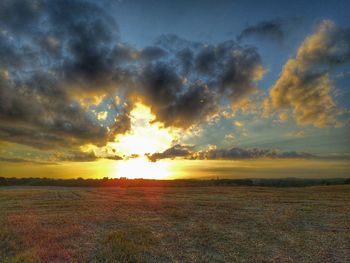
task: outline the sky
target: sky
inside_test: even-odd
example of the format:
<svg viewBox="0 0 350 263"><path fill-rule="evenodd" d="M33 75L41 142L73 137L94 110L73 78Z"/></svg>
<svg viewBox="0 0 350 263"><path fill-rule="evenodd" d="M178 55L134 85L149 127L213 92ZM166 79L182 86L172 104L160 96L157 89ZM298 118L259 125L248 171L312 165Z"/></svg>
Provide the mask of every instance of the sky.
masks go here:
<svg viewBox="0 0 350 263"><path fill-rule="evenodd" d="M0 176L73 178L80 177L178 178L245 177L350 177L350 30L350 1L261 1L195 0L191 1L159 0L5 0L0 2Z"/></svg>

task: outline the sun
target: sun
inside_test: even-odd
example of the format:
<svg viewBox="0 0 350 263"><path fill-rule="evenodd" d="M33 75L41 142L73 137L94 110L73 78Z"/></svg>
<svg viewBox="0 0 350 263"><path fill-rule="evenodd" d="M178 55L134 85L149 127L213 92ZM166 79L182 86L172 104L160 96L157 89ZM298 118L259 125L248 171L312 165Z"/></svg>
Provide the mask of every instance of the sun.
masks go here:
<svg viewBox="0 0 350 263"><path fill-rule="evenodd" d="M127 134L121 135L116 136L116 142L110 144L115 149L117 153L124 156L137 155L142 156L148 153L152 154L152 153L164 151L172 145L172 143L176 138L176 133L173 129L167 128L162 127L160 123L153 123L155 116L151 112L150 108L138 102L133 109L130 114L131 124L131 130Z"/></svg>
<svg viewBox="0 0 350 263"><path fill-rule="evenodd" d="M171 147L173 143L179 136L179 131L173 128L165 128L159 123L153 122L156 118L151 112L150 108L138 102L130 113L131 125L131 130L126 134L116 136L115 142L109 144L109 147L112 147L118 155L123 156L124 160L116 162L115 167L115 177L140 178L147 178L160 179L169 177L171 173L169 169L169 165L166 161L158 162L151 162L146 158L145 154L152 154L157 152L161 152Z"/></svg>
<svg viewBox="0 0 350 263"><path fill-rule="evenodd" d="M131 179L139 178L150 179L164 179L172 177L172 172L169 161L150 162L146 157L142 156L143 157L116 162L115 167L115 177L125 177Z"/></svg>

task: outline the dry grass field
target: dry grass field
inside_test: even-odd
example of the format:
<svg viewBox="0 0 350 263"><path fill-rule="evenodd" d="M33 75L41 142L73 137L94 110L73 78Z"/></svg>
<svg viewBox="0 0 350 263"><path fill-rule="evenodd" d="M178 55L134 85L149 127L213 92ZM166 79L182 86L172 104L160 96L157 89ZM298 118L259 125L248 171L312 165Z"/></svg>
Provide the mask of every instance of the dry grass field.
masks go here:
<svg viewBox="0 0 350 263"><path fill-rule="evenodd" d="M25 187L0 187L0 262L193 262L350 262L350 186L319 186L317 187L292 188L234 187L190 187L106 188Z"/></svg>

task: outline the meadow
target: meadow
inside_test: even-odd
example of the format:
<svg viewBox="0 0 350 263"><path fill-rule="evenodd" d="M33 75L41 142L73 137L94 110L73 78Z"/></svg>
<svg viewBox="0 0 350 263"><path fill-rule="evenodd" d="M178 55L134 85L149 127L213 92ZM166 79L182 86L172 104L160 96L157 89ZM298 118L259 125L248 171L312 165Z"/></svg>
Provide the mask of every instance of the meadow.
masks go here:
<svg viewBox="0 0 350 263"><path fill-rule="evenodd" d="M251 186L167 187L68 187L43 186L10 186L0 187L0 262L12 263L47 262L350 262L350 185L333 185L329 186L291 187L284 188Z"/></svg>

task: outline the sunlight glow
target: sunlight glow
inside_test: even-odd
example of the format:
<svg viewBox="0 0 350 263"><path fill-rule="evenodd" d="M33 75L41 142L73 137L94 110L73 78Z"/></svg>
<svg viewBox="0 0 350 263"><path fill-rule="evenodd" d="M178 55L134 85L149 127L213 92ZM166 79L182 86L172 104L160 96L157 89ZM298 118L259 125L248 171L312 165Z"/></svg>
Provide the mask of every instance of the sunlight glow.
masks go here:
<svg viewBox="0 0 350 263"><path fill-rule="evenodd" d="M151 112L150 108L138 102L130 113L131 125L130 131L126 134L118 135L113 143L109 143L108 146L115 150L116 154L123 157L126 160L120 160L115 162L113 176L117 178L119 177L155 179L162 179L169 178L171 175L170 163L166 161L150 162L145 155L146 153L151 154L157 152L161 152L169 148L178 137L179 132L175 129L171 128L165 128L159 123L153 122L156 118Z"/></svg>
<svg viewBox="0 0 350 263"><path fill-rule="evenodd" d="M131 131L126 134L117 136L116 141L117 142L109 144L116 150L116 152L122 155L129 156L135 154L142 156L147 153L151 154L156 152L160 152L165 150L170 147L172 143L176 138L176 131L169 128L162 127L160 123L151 123L156 118L151 112L150 108L142 104L138 103L135 108L131 111L130 115L131 121Z"/></svg>
<svg viewBox="0 0 350 263"><path fill-rule="evenodd" d="M121 177L126 177L130 179L138 178L151 179L165 179L170 177L172 173L171 172L170 165L168 161L151 162L145 157L139 157L141 158L130 159L128 160L115 162L115 173L114 177L118 178Z"/></svg>

